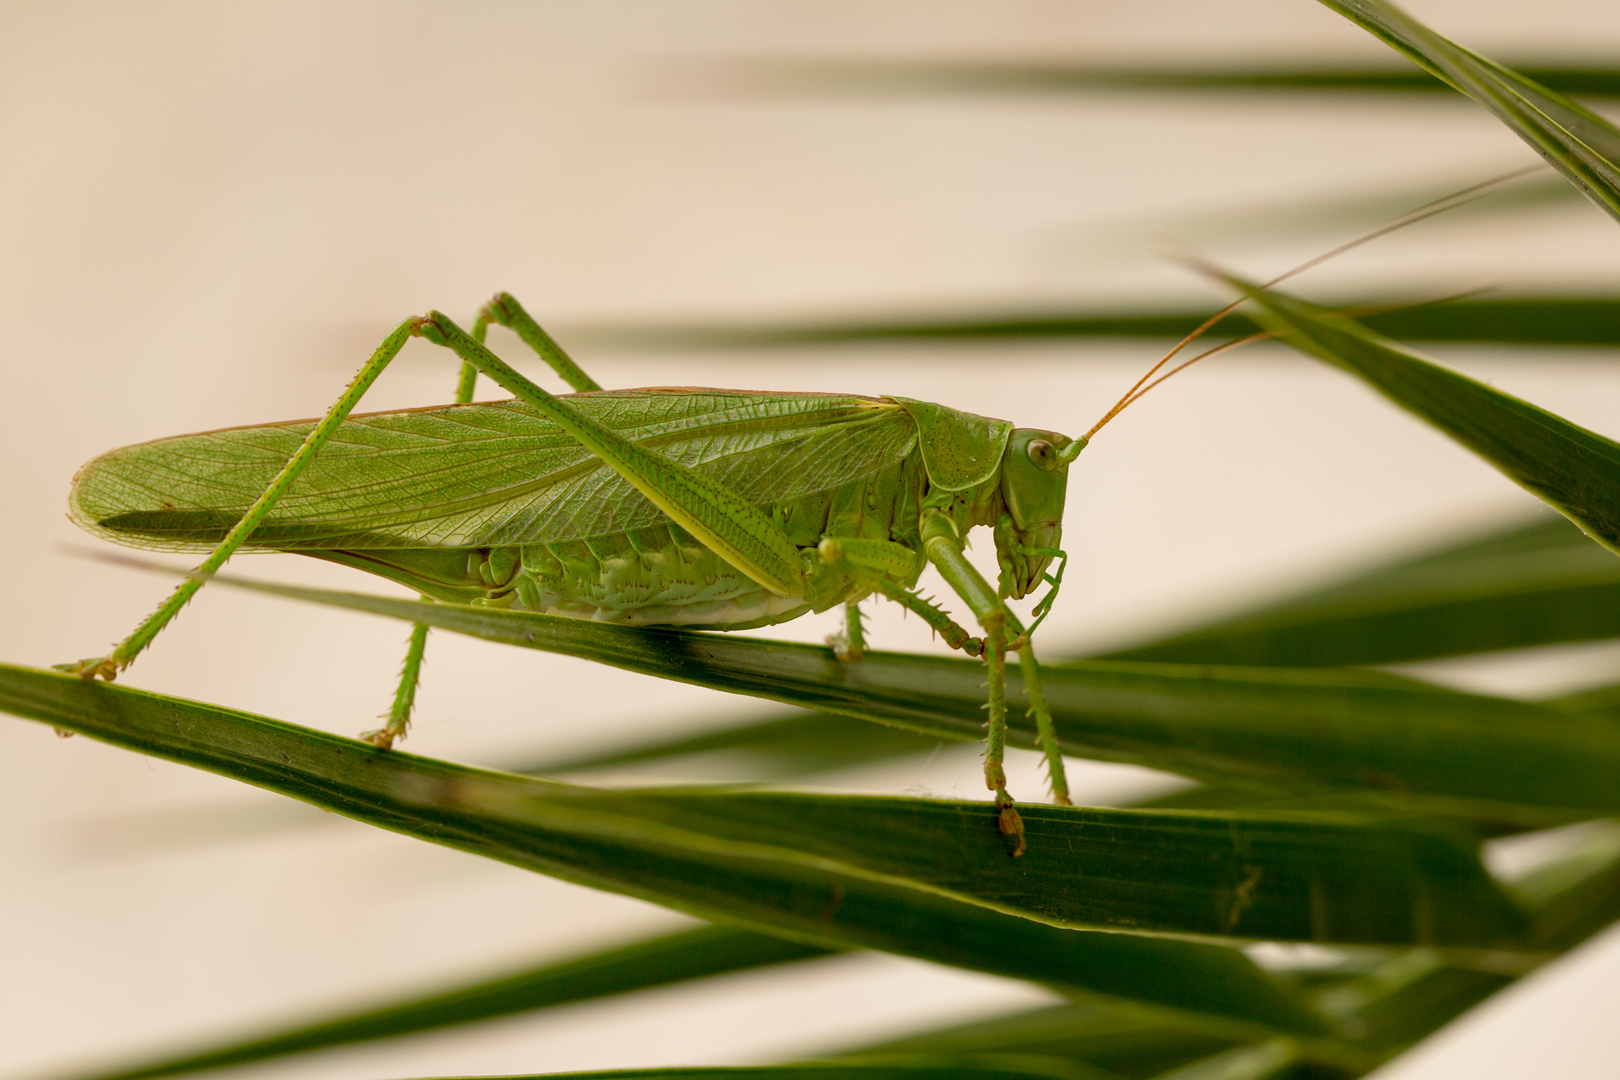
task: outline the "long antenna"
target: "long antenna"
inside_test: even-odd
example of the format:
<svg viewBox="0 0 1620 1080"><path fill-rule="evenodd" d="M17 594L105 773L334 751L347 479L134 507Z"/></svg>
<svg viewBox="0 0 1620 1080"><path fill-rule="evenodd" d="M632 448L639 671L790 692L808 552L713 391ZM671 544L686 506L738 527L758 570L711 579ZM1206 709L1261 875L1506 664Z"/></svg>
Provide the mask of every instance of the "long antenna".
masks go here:
<svg viewBox="0 0 1620 1080"><path fill-rule="evenodd" d="M1255 333L1243 338L1224 343L1183 362L1130 394L1121 405L1121 409L1133 404L1150 390L1199 361L1260 341L1278 336L1281 331L1265 331ZM1357 318L1394 311L1403 311L1438 303L1446 303L1476 295L1487 290L1473 289L1429 300L1412 303L1368 305L1336 311L1331 314L1348 318Z"/></svg>
<svg viewBox="0 0 1620 1080"><path fill-rule="evenodd" d="M1360 235L1277 276L1261 286L1261 290L1268 289L1357 247L1394 231L1479 198L1496 188L1547 167L1544 163L1536 163L1498 176L1422 205L1381 226ZM1246 297L1234 301L1218 311L1179 342L1137 381L1078 442L1085 443L1111 420L1149 389L1201 359L1274 335L1268 333L1247 337L1210 351L1183 363L1145 387L1167 363L1243 303Z"/></svg>

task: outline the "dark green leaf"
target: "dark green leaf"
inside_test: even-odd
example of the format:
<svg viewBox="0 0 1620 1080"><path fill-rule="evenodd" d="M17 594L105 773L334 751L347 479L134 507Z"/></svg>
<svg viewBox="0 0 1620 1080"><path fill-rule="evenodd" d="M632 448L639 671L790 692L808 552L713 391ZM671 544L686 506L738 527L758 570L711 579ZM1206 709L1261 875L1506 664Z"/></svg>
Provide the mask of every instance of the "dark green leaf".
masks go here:
<svg viewBox="0 0 1620 1080"><path fill-rule="evenodd" d="M1026 1080L1107 1080L1090 1070L1076 1070L1071 1064L1060 1059L1047 1060L1027 1055L995 1055L982 1060L901 1059L882 1063L834 1062L745 1067L637 1069L494 1077L485 1080L542 1080L565 1075L568 1080Z"/></svg>
<svg viewBox="0 0 1620 1080"><path fill-rule="evenodd" d="M1279 332L1288 344L1357 375L1402 406L1449 435L1580 526L1589 536L1612 550L1620 551L1620 444L1540 408L1413 355L1386 338L1315 305L1229 277L1264 309L1263 321Z"/></svg>
<svg viewBox="0 0 1620 1080"><path fill-rule="evenodd" d="M1329 587L1140 646L1107 654L1108 659L1306 667L1386 664L1548 644L1620 637L1620 561L1591 541L1566 519L1551 516L1365 573Z"/></svg>
<svg viewBox="0 0 1620 1080"><path fill-rule="evenodd" d="M439 782L475 788L464 797L491 818L490 831L516 826L577 836L566 857L587 866L599 859L577 837L604 835L668 860L683 859L711 878L717 872L698 853L746 853L757 862L825 868L907 886L1061 926L1321 942L1471 945L1507 944L1522 928L1522 918L1484 873L1469 843L1401 827L1391 815L1273 815L1238 812L1157 812L1029 806L1023 810L1030 851L1010 860L990 803L726 790L605 791L469 770L467 776ZM9 677L52 699L70 698L16 669ZM233 713L231 727L262 734L252 721ZM469 813L448 796L450 813ZM514 846L508 861L523 858Z"/></svg>
<svg viewBox="0 0 1620 1080"><path fill-rule="evenodd" d="M1270 785L1327 785L1389 792L1398 806L1413 800L1467 814L1486 812L1532 823L1561 823L1571 811L1620 812L1620 727L1528 703L1470 695L1378 673L1095 661L1046 667L1042 676L1062 747L1070 755L1132 762L1200 778L1214 777ZM942 657L870 652L860 664L843 665L825 648L720 634L643 630L537 614L233 581L259 591L424 623L496 641L591 659L629 670L904 727L942 739L975 740L982 734L983 670L978 662ZM1017 745L1034 746L1033 723L1014 715L1009 738ZM1009 695L1022 690L1009 672Z"/></svg>
<svg viewBox="0 0 1620 1080"><path fill-rule="evenodd" d="M1392 1054L1425 1037L1534 966L1536 958L1502 967L1503 956L1481 956L1478 968L1454 963L1431 949L1417 949L1381 959L1368 952L1342 954L1339 962L1318 971L1304 970L1302 981L1320 986L1313 996L1319 1009L1336 1020L1345 1035L1381 1055ZM1224 1050L1222 1042L1093 1006L1061 1006L937 1030L879 1046L877 1050L992 1051L1005 1047L1025 1047L1034 1052L1071 1057L1134 1076L1154 1074ZM1567 949L1611 923L1620 902L1620 823L1595 822L1581 828L1578 838L1558 859L1514 881L1512 890L1536 911L1536 936L1551 948Z"/></svg>
<svg viewBox="0 0 1620 1080"><path fill-rule="evenodd" d="M944 316L923 314L878 321L843 320L831 317L786 324L699 323L584 326L570 336L606 347L699 349L781 347L907 340L990 340L1140 337L1175 340L1193 331L1209 317L1208 309L1160 309L998 311L988 307L978 314ZM1409 340L1533 345L1620 346L1620 298L1609 296L1488 296L1408 307L1366 316L1362 322L1388 336ZM1244 336L1260 328L1250 319L1233 314L1219 325L1221 335ZM937 363L938 353L919 353L915 354Z"/></svg>
<svg viewBox="0 0 1620 1080"><path fill-rule="evenodd" d="M1186 1064L1161 1074L1156 1080L1270 1080L1291 1071L1300 1058L1296 1048L1286 1040L1274 1040L1259 1045L1238 1047L1223 1051L1202 1060Z"/></svg>
<svg viewBox="0 0 1620 1080"><path fill-rule="evenodd" d="M316 1024L119 1071L94 1074L94 1080L136 1080L231 1066L301 1052L452 1026L724 973L830 955L828 950L747 931L720 927L707 927L640 942L606 952L479 981L420 998L358 1012Z"/></svg>
<svg viewBox="0 0 1620 1080"><path fill-rule="evenodd" d="M1014 913L1067 925L1292 940L1397 944L1419 939L1454 945L1506 942L1522 920L1482 872L1470 847L1402 828L1387 816L1226 812L1157 812L1029 806L1023 812L1031 850L1017 861L987 860L981 837L956 825L979 805L918 799L851 798L785 793L653 793L635 795L641 817L679 825L702 835L770 845L988 903ZM608 804L622 807L631 796L613 794Z"/></svg>
<svg viewBox="0 0 1620 1080"><path fill-rule="evenodd" d="M1229 1041L1141 1017L1081 1004L1053 1006L937 1030L852 1051L851 1057L897 1053L972 1055L1014 1051L1071 1059L1126 1076L1148 1076L1231 1047Z"/></svg>
<svg viewBox="0 0 1620 1080"><path fill-rule="evenodd" d="M1143 646L1108 654L1103 659L1280 666L1335 666L1395 663L1435 657L1620 636L1620 564L1561 516L1542 519L1501 529L1363 574L1338 584ZM915 733L824 712L806 712L788 716L767 716L720 730L663 739L589 755L525 762L510 771L549 775L594 768L645 763L698 754L720 754L739 763L750 777L783 779L926 752L937 743ZM1163 807L1305 809L1305 801L1260 790L1222 790L1224 802L1206 802L1212 789L1203 786L1152 802ZM1571 708L1604 708L1620 715L1620 687L1571 699ZM1311 807L1324 808L1318 795Z"/></svg>
<svg viewBox="0 0 1620 1080"><path fill-rule="evenodd" d="M1604 821L1578 826L1576 842L1563 857L1511 882L1511 891L1533 915L1531 939L1549 949L1563 950L1574 946L1620 918L1620 822Z"/></svg>
<svg viewBox="0 0 1620 1080"><path fill-rule="evenodd" d="M721 754L742 759L754 779L781 780L928 752L938 744L911 731L868 723L851 717L823 712L806 712L755 720L722 729L595 753L523 762L508 770L533 775L549 775L652 762L699 754Z"/></svg>
<svg viewBox="0 0 1620 1080"><path fill-rule="evenodd" d="M1514 975L1453 966L1431 950L1417 949L1395 957L1360 978L1317 994L1318 1008L1339 1020L1344 1033L1384 1053L1392 1053L1426 1036L1514 980Z"/></svg>
<svg viewBox="0 0 1620 1080"><path fill-rule="evenodd" d="M1620 722L1620 683L1612 683L1561 696L1541 702L1543 705L1577 713L1582 713L1614 722Z"/></svg>
<svg viewBox="0 0 1620 1080"><path fill-rule="evenodd" d="M1426 71L1390 67L1272 66L1206 68L1105 66L1057 61L922 61L776 57L711 62L707 67L722 78L728 90L759 93L864 94L1015 94L1088 93L1098 91L1163 91L1205 94L1212 91L1327 91L1429 93L1448 90L1448 84ZM1620 69L1609 66L1541 63L1519 67L1524 74L1560 92L1598 97L1620 96Z"/></svg>
<svg viewBox="0 0 1620 1080"><path fill-rule="evenodd" d="M1392 800L1390 794L1344 788L1324 789L1308 792L1278 792L1240 785L1217 784L1199 785L1130 804L1133 808L1147 810L1239 810L1270 814L1375 814L1388 811ZM1489 807L1480 807L1473 813L1462 813L1458 807L1448 807L1444 820L1455 826L1465 826L1469 834L1482 840L1527 832L1589 819L1589 812L1569 811L1561 816L1546 811L1539 821L1529 822L1521 815L1492 814Z"/></svg>
<svg viewBox="0 0 1620 1080"><path fill-rule="evenodd" d="M1320 0L1324 4L1353 21L1437 77L1486 107L1589 197L1615 217L1620 219L1620 131L1596 114L1530 78L1473 53L1433 31L1394 6L1378 0Z"/></svg>
<svg viewBox="0 0 1620 1080"><path fill-rule="evenodd" d="M726 793L614 793L473 769L399 753L235 711L23 668L0 667L0 704L6 711L262 786L366 822L597 888L620 892L718 920L825 948L869 947L1051 984L1082 994L1104 994L1171 1010L1186 1022L1225 1030L1284 1029L1310 1033L1318 1022L1235 950L1162 938L1064 929L954 898L933 885L870 869L903 831L906 801L827 797L825 805L866 803L874 812L859 825L847 856L832 854L837 841L819 851L795 851L753 836L755 820L731 816ZM990 804L914 802L931 834L908 842L938 852L934 873L970 878L1005 900L1014 899L1026 875L1034 875L1035 899L1060 878L1077 901L1085 887L1063 860L1066 843L1089 829L1075 810L1030 807L1031 842L1048 848L1011 861ZM778 829L777 841L810 827L802 818ZM767 796L752 794L749 813L760 813Z"/></svg>

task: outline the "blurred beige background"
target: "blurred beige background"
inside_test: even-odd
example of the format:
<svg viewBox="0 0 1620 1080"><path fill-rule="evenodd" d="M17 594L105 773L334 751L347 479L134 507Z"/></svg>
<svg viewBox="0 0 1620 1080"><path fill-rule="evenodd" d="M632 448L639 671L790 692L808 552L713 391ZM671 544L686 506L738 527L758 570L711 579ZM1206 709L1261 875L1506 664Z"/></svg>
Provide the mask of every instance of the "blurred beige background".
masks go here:
<svg viewBox="0 0 1620 1080"><path fill-rule="evenodd" d="M511 289L556 333L617 320L758 317L1218 298L1163 258L1158 240L1193 215L1429 183L1435 195L1532 159L1494 120L1463 102L1131 95L737 100L696 92L686 78L695 59L737 53L1220 61L1385 58L1383 47L1310 0L793 3L633 3L0 4L0 283L5 601L0 658L38 666L93 654L128 631L169 588L162 580L72 557L63 497L76 466L111 446L185 431L319 414L389 327L432 306L465 317L493 290ZM677 916L310 813L232 783L0 717L0 1077L112 1062L678 925ZM1108 646L1528 510L1531 501L1494 472L1345 379L1299 358L1259 350L1222 359L1162 389L1100 437L1074 471L1067 541L1074 560L1047 652ZM1026 986L895 959L862 957L682 988L248 1070L263 1077L413 1076L779 1060L1043 1000ZM609 387L670 383L909 394L1077 434L1154 358L1153 342L906 347L657 355L575 346L575 356ZM436 635L410 750L489 765L749 714L758 705L575 662ZM128 682L353 734L387 704L405 628L211 589L126 677ZM1590 207L1562 206L1493 221L1442 219L1359 251L1311 279L1328 291L1620 285L1620 229ZM1446 1031L1387 1076L1612 1076L1620 1037L1598 1009L1620 995L1620 938L1611 933ZM1487 54L1612 59L1620 45L1620 7L1606 2L1424 0L1411 10ZM1620 368L1571 351L1509 357L1460 348L1442 358L1605 433L1620 432ZM1549 652L1485 673L1476 665L1431 665L1434 678L1530 694L1615 678L1620 652L1589 648ZM1278 271L1343 237L1189 230L1201 250L1258 275ZM982 797L972 752L837 779L849 788ZM454 369L418 342L366 402L375 409L448 400ZM236 572L375 590L381 583L277 555L238 559ZM1106 802L1160 781L1140 769L1082 767L1079 801ZM875 632L881 646L930 648L925 631L883 612ZM780 632L815 641L834 627L808 618ZM1015 781L1032 798L1040 780L1025 760Z"/></svg>

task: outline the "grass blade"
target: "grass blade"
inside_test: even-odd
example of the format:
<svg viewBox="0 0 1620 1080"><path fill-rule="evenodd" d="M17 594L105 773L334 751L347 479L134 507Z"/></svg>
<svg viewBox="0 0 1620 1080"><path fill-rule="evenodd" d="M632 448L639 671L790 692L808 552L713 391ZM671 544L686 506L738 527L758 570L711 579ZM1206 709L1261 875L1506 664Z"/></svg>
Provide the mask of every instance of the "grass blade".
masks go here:
<svg viewBox="0 0 1620 1080"><path fill-rule="evenodd" d="M1378 0L1320 0L1325 5L1359 25L1437 77L1488 109L1598 205L1620 220L1620 131L1596 114L1534 80L1475 54L1433 31L1394 6Z"/></svg>
<svg viewBox="0 0 1620 1080"><path fill-rule="evenodd" d="M1400 944L1419 939L1454 945L1508 944L1527 924L1478 866L1471 842L1408 828L1388 815L1165 812L1027 806L1023 812L1032 851L1016 862L983 859L986 847L976 833L954 826L979 804L896 798L848 798L788 793L653 793L634 795L641 816L736 842L764 843L988 903L1007 911L1064 925L1271 939ZM610 803L624 807L629 798L614 794Z"/></svg>
<svg viewBox="0 0 1620 1080"><path fill-rule="evenodd" d="M1545 519L1509 526L1193 630L1099 658L1161 662L1304 667L1384 664L1556 643L1620 637L1620 565L1563 517L1548 514ZM545 776L596 768L649 763L698 754L736 755L752 778L778 780L923 753L936 743L914 732L823 712L805 712L787 716L767 716L720 730L666 738L591 754L526 761L509 770ZM1260 806L1276 795L1248 790L1245 804ZM1591 708L1611 708L1607 697Z"/></svg>
<svg viewBox="0 0 1620 1080"><path fill-rule="evenodd" d="M1318 306L1229 277L1228 281L1248 294L1264 311L1263 321L1297 349L1357 375L1394 401L1475 452L1524 488L1576 523L1586 534L1613 551L1620 552L1620 444L1547 411L1409 353L1390 340Z"/></svg>
<svg viewBox="0 0 1620 1080"><path fill-rule="evenodd" d="M1541 701L1542 705L1591 716L1613 723L1620 723L1620 683L1612 683Z"/></svg>
<svg viewBox="0 0 1620 1080"><path fill-rule="evenodd" d="M1620 813L1620 728L1559 709L1457 692L1379 673L1097 661L1047 666L1042 677L1065 754L1126 761L1191 776L1306 788L1324 786L1395 793L1395 804L1546 824L1568 820L1568 812ZM978 740L982 718L982 665L955 658L872 652L858 665L841 665L826 648L747 638L743 635L644 630L516 611L414 601L235 581L229 583L276 595L425 623L490 640L589 659L633 671L902 727L943 739ZM1009 717L1012 743L1034 747L1034 727L1026 718ZM1021 693L1021 684L1009 673L1009 694Z"/></svg>
<svg viewBox="0 0 1620 1080"><path fill-rule="evenodd" d="M1368 964L1369 955L1345 953L1338 964L1303 974L1319 1010L1333 1018L1347 1036L1382 1056L1392 1056L1431 1033L1532 969L1535 963L1506 968L1488 961L1477 967L1459 966L1432 949L1415 949ZM879 1051L992 1052L1007 1047L1022 1047L1037 1053L1069 1057L1133 1076L1154 1074L1214 1055L1231 1047L1220 1040L1172 1029L1095 1006L1057 1006L933 1031L873 1048ZM1514 880L1512 888L1535 914L1534 937L1560 953L1607 927L1620 911L1620 824L1593 821L1554 860Z"/></svg>
<svg viewBox="0 0 1620 1080"><path fill-rule="evenodd" d="M567 1080L1024 1080L1108 1080L1091 1070L1077 1070L1062 1060L1044 1060L1030 1055L996 1055L981 1061L912 1059L877 1063L855 1062L811 1062L773 1066L616 1070L500 1077L489 1080L545 1080L566 1075ZM433 1078L433 1080L454 1080L458 1078Z"/></svg>
<svg viewBox="0 0 1620 1080"><path fill-rule="evenodd" d="M1298 1053L1291 1043L1284 1040L1274 1040L1259 1045L1234 1048L1162 1073L1157 1080L1266 1080L1280 1075L1298 1062Z"/></svg>
<svg viewBox="0 0 1620 1080"><path fill-rule="evenodd" d="M937 744L909 730L887 727L832 713L813 711L784 716L769 716L716 731L709 731L564 758L544 758L520 763L508 770L531 775L557 775L596 769L649 763L702 754L723 754L743 759L752 779L781 781L928 752Z"/></svg>
<svg viewBox="0 0 1620 1080"><path fill-rule="evenodd" d="M1231 1042L1213 1036L1089 1005L1068 1003L936 1030L851 1051L849 1056L857 1060L870 1055L904 1054L979 1055L1013 1051L1067 1059L1126 1076L1148 1076L1231 1047Z"/></svg>
<svg viewBox="0 0 1620 1080"><path fill-rule="evenodd" d="M1047 339L1139 338L1178 339L1202 325L1210 311L1200 308L1126 309L1098 310L1078 309L1015 311L987 309L978 314L947 316L918 314L882 320L853 320L828 317L796 323L750 323L616 324L577 328L570 336L603 347L657 349L780 348L800 346L918 340L1005 341ZM1620 346L1620 297L1601 295L1575 296L1506 296L1488 295L1415 306L1365 316L1363 324L1391 337L1416 341L1569 346ZM1220 334L1241 337L1260 329L1256 323L1238 313L1221 322ZM916 353L938 363L938 353Z"/></svg>
<svg viewBox="0 0 1620 1080"><path fill-rule="evenodd" d="M1359 978L1320 991L1315 997L1320 1010L1338 1019L1342 1028L1361 1042L1391 1055L1435 1030L1515 980L1515 974L1453 966L1432 950L1416 949L1391 958Z"/></svg>
<svg viewBox="0 0 1620 1080"><path fill-rule="evenodd" d="M636 943L589 956L478 981L425 996L203 1051L113 1072L86 1074L84 1080L145 1080L255 1062L286 1055L437 1029L711 976L833 954L828 950L739 929L706 927Z"/></svg>
<svg viewBox="0 0 1620 1080"><path fill-rule="evenodd" d="M1169 1011L1182 1022L1223 1031L1287 1030L1315 1035L1321 1024L1235 950L1162 938L1069 930L1007 914L839 860L697 831L705 814L724 820L728 812L709 802L683 817L669 792L658 795L671 817L659 821L646 795L595 791L424 759L231 710L24 668L0 667L0 709L135 750L227 775L375 825L597 888L636 896L697 915L824 948L868 947L1050 984L1083 995L1105 995ZM1008 860L989 804L939 804L954 820L957 844L970 848L985 882L1014 880L1032 860ZM1041 829L1062 828L1060 808L1030 808ZM882 833L898 824L885 817L868 820L867 830ZM1062 848L1054 843L1045 858L1057 866Z"/></svg>
<svg viewBox="0 0 1620 1080"><path fill-rule="evenodd" d="M1222 68L1105 66L1054 61L926 61L772 57L724 60L704 65L731 92L783 95L787 94L886 95L909 94L1068 94L1113 91L1205 93L1214 92L1340 92L1433 93L1448 90L1448 83L1430 72L1384 66L1291 68L1278 65ZM1620 69L1599 65L1540 63L1519 68L1525 75L1559 92L1594 97L1620 97Z"/></svg>
<svg viewBox="0 0 1620 1080"><path fill-rule="evenodd" d="M1564 518L1552 517L1500 531L1365 573L1337 584L1136 647L1107 653L1105 659L1305 667L1387 664L1556 643L1588 641L1620 636L1620 563Z"/></svg>
<svg viewBox="0 0 1620 1080"><path fill-rule="evenodd" d="M1531 939L1548 949L1560 951L1571 948L1613 923L1620 915L1620 824L1611 820L1580 825L1578 838L1563 858L1510 882L1511 891L1532 916Z"/></svg>
<svg viewBox="0 0 1620 1080"><path fill-rule="evenodd" d="M1060 926L1214 936L1395 945L1507 946L1526 928L1523 918L1483 871L1469 840L1404 826L1389 815L1272 815L1241 812L1139 811L1028 806L1023 810L1030 852L1010 860L990 803L732 790L605 791L415 761L404 763L403 774L451 770L433 782L455 788L432 810L458 817L458 830L480 824L488 837L515 829L540 833L551 866L567 870L602 865L598 848L631 848L651 859L688 866L693 877L668 896L711 906L698 914L730 914L715 892L726 873L744 882L771 869L765 890L808 869L828 869ZM42 683L22 669L10 669L9 679L46 698L123 709L137 707L118 697L107 703ZM226 734L268 737L265 722L216 711L209 718ZM533 840L518 836L483 853L519 863ZM374 759L331 770L337 774L381 768ZM729 868L742 857L752 869Z"/></svg>

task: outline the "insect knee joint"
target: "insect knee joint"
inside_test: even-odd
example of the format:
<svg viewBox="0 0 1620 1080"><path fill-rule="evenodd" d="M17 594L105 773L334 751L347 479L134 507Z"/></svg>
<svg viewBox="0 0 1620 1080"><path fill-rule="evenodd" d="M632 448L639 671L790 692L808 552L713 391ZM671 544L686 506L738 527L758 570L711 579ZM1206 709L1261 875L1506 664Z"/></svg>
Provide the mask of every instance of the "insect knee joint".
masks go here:
<svg viewBox="0 0 1620 1080"><path fill-rule="evenodd" d="M512 310L516 305L516 300L509 292L501 291L494 295L484 307L483 312L492 321L504 326L508 326L512 317Z"/></svg>
<svg viewBox="0 0 1620 1080"><path fill-rule="evenodd" d="M436 310L409 321L409 333L414 337L419 337L441 346L449 347L449 339L440 323L444 316Z"/></svg>

